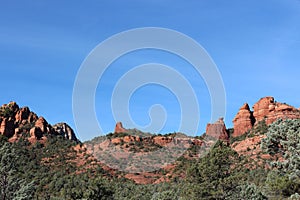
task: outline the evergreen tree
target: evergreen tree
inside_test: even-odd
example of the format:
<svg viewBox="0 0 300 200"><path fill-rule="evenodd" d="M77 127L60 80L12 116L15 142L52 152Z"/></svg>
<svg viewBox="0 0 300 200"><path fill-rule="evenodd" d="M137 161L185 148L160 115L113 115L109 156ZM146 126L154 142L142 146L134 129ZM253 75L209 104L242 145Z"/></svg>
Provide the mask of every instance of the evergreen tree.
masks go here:
<svg viewBox="0 0 300 200"><path fill-rule="evenodd" d="M18 155L17 150L11 143L5 142L0 148L0 196L1 200L6 200L17 199L19 200L32 199L34 194L34 186L33 182L28 183L26 180L19 176L20 173L19 166L20 168L19 161L21 158L19 154Z"/></svg>
<svg viewBox="0 0 300 200"><path fill-rule="evenodd" d="M243 179L243 175L236 173L233 168L234 164L236 169L240 160L239 159L238 154L229 147L219 140L216 144L206 156L202 158L196 163L188 171L188 179L197 184L195 187L196 191L196 196L201 199L201 198L212 199L223 199L231 193L240 183Z"/></svg>
<svg viewBox="0 0 300 200"><path fill-rule="evenodd" d="M261 148L270 154L280 159L276 161L270 163L273 169L268 175L268 178L266 182L272 191L276 191L277 194L287 197L295 193L300 193L300 119L291 119L283 120L281 119L271 124L266 135L267 137L261 141Z"/></svg>

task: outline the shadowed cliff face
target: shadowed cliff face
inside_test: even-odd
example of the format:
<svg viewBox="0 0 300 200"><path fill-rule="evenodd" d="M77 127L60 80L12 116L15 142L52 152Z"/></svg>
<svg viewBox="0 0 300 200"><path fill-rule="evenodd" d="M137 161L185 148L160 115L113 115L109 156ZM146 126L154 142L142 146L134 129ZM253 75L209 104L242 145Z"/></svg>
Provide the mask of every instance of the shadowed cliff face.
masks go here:
<svg viewBox="0 0 300 200"><path fill-rule="evenodd" d="M48 135L60 135L65 138L74 141L78 141L72 128L65 123L59 123L53 126L48 123L42 116L38 117L38 115L33 112L27 107L20 108L15 102L11 102L0 107L0 134L5 136L9 138L12 142L17 140L24 135L30 142L34 142L38 140L46 140Z"/></svg>
<svg viewBox="0 0 300 200"><path fill-rule="evenodd" d="M242 106L233 120L234 128L234 132L232 136L235 137L242 135L249 130L256 124L265 119L266 124L268 125L272 123L278 119L296 119L300 118L300 110L294 107L284 103L280 103L275 101L273 97L265 97L260 99L257 103L254 104L253 109L253 113L250 109L248 104L246 103Z"/></svg>

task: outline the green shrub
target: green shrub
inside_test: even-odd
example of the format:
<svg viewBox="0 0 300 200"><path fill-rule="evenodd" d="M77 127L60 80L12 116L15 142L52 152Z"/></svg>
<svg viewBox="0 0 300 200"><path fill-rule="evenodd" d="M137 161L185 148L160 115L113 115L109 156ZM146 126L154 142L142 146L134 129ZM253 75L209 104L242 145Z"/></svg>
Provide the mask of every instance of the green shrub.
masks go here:
<svg viewBox="0 0 300 200"><path fill-rule="evenodd" d="M270 162L270 164L275 172L269 172L267 183L270 189L276 191L281 195L288 197L293 194L300 193L300 128L300 119L289 119L285 120L279 119L270 125L267 133L265 138L261 141L261 147L265 152L275 156L278 158L283 158L276 161Z"/></svg>

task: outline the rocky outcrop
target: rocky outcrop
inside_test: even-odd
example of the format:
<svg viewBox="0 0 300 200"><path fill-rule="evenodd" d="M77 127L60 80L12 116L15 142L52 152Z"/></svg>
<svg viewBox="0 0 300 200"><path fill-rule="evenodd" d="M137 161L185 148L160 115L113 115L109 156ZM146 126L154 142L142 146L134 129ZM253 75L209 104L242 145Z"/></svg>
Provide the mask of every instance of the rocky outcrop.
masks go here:
<svg viewBox="0 0 300 200"><path fill-rule="evenodd" d="M128 131L124 128L123 127L123 126L121 122L117 122L116 126L115 127L114 133L125 133Z"/></svg>
<svg viewBox="0 0 300 200"><path fill-rule="evenodd" d="M9 138L9 141L13 142L17 140L24 134L28 134L28 140L31 142L35 142L36 140L45 139L49 135L61 135L65 138L71 140L78 141L73 130L65 123L60 123L54 126L55 130L43 117L38 117L35 113L31 112L28 107L19 108L19 106L14 102L10 102L9 104L5 104L0 107L0 134L5 136Z"/></svg>
<svg viewBox="0 0 300 200"><path fill-rule="evenodd" d="M121 144L123 141L123 139L121 138L112 138L111 141L113 144Z"/></svg>
<svg viewBox="0 0 300 200"><path fill-rule="evenodd" d="M15 102L10 102L10 103L2 105L0 108L0 134L5 136L8 137L12 137L14 134L15 129L14 124L14 116L17 111L18 111L19 107Z"/></svg>
<svg viewBox="0 0 300 200"><path fill-rule="evenodd" d="M223 118L220 118L219 120L212 124L207 124L206 131L206 136L207 136L222 140L222 141L227 142L229 141L229 137L227 132L226 129L225 122L224 124Z"/></svg>
<svg viewBox="0 0 300 200"><path fill-rule="evenodd" d="M6 114L14 114L19 110L19 106L16 104L17 103L12 101L7 104L3 104L0 109L2 113L3 112L6 112Z"/></svg>
<svg viewBox="0 0 300 200"><path fill-rule="evenodd" d="M173 138L171 137L161 136L157 136L153 138L154 143L157 144L161 146L166 146L170 143L173 142Z"/></svg>
<svg viewBox="0 0 300 200"><path fill-rule="evenodd" d="M23 121L24 120L28 120L29 114L30 116L30 111L28 107L24 107L20 109L19 109L16 114L15 117L15 121L18 123Z"/></svg>
<svg viewBox="0 0 300 200"><path fill-rule="evenodd" d="M35 122L38 118L38 117L35 113L31 112L30 113L28 117L27 122L31 123Z"/></svg>
<svg viewBox="0 0 300 200"><path fill-rule="evenodd" d="M264 97L254 104L253 109L253 114L250 110L248 104L244 104L240 109L233 121L234 125L234 132L232 136L235 137L242 135L249 130L260 121L265 120L266 124L268 125L272 123L278 119L300 119L300 110L294 107L284 103L280 103L275 101L273 97Z"/></svg>
<svg viewBox="0 0 300 200"><path fill-rule="evenodd" d="M261 120L265 119L267 125L271 124L272 123L278 119L296 119L300 118L300 111L296 108L287 104L283 103L275 102L273 97L264 97L266 98L261 98L258 102L254 104L253 108L254 110L253 114L257 122L261 121Z"/></svg>
<svg viewBox="0 0 300 200"><path fill-rule="evenodd" d="M35 127L39 128L43 133L48 133L49 135L50 131L50 127L48 123L44 118L45 117L39 117L37 121L35 123Z"/></svg>
<svg viewBox="0 0 300 200"><path fill-rule="evenodd" d="M259 121L263 120L269 113L275 110L275 102L273 97L263 97L265 98L261 98L258 102L255 103L253 107L254 111L253 114L255 118Z"/></svg>
<svg viewBox="0 0 300 200"><path fill-rule="evenodd" d="M255 120L251 111L250 110L249 106L246 102L239 110L237 114L233 120L234 127L234 131L232 135L232 137L236 137L242 135L253 127Z"/></svg>
<svg viewBox="0 0 300 200"><path fill-rule="evenodd" d="M265 135L259 135L250 138L246 138L246 139L241 141L235 142L231 145L232 149L236 151L239 155L243 155L258 154L260 151L261 153L260 144L262 139L266 137Z"/></svg>
<svg viewBox="0 0 300 200"><path fill-rule="evenodd" d="M3 118L1 119L0 120L0 134L5 136L8 137L12 137L14 134L14 129L15 131L14 124L14 120L11 119L13 118Z"/></svg>
<svg viewBox="0 0 300 200"><path fill-rule="evenodd" d="M44 133L43 132L39 127L34 127L30 129L30 136L31 140L38 140L42 138Z"/></svg>
<svg viewBox="0 0 300 200"><path fill-rule="evenodd" d="M38 140L42 138L43 136L47 137L47 135L59 135L47 121L41 116L35 121L34 126L30 130L31 141Z"/></svg>
<svg viewBox="0 0 300 200"><path fill-rule="evenodd" d="M73 130L68 124L64 123L58 123L54 125L53 124L53 128L56 133L63 136L66 139L70 140L77 141L77 139Z"/></svg>
<svg viewBox="0 0 300 200"><path fill-rule="evenodd" d="M123 139L125 143L134 142L140 142L141 140L142 139L138 136L137 136L128 135L123 138Z"/></svg>

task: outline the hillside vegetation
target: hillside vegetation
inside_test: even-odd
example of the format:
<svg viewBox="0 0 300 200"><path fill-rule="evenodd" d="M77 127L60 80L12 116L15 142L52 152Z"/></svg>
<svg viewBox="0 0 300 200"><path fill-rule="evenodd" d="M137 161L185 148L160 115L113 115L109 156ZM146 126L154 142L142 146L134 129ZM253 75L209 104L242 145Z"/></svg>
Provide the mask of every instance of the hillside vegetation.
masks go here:
<svg viewBox="0 0 300 200"><path fill-rule="evenodd" d="M174 173L185 173L186 177L181 179L176 175L168 182L146 185L138 185L129 180L115 177L104 171L101 167L88 169L84 166L79 167L74 161L77 154L73 148L77 143L58 136L51 136L44 145L38 142L33 145L22 139L14 143L8 142L6 137L1 136L0 147L0 181L1 185L0 189L1 199L128 199L286 199L290 197L294 199L299 198L300 188L300 164L299 160L300 146L300 120L278 120L268 128L265 139L261 142L262 149L279 159L270 162L270 168L265 168L258 166L254 169L250 169L242 165L246 158L241 156L220 140L205 157L191 160L181 157Z"/></svg>
<svg viewBox="0 0 300 200"><path fill-rule="evenodd" d="M19 108L14 102L0 108L0 200L23 199L122 199L157 200L180 199L184 200L207 199L300 199L300 119L280 119L275 120L268 110L271 121L262 117L262 121L257 121L241 134L242 119L249 118L249 108L244 106L235 119L239 132L234 129L226 129L223 120L218 120L217 123L208 125L207 133L201 136L192 137L179 133L172 133L164 135L155 135L148 133L143 133L135 129L120 129L125 132L113 133L99 137L84 143L78 141L72 129L63 122L53 126L48 124L44 118L38 116L27 108ZM125 163L127 171L108 164L101 156L108 149L118 150L115 155L109 154L108 159L116 165L120 165L120 160ZM149 170L153 160L161 164L161 168ZM295 118L298 111L289 107L283 107L295 113L290 117ZM142 155L157 155L146 159L138 158ZM180 155L176 145L183 148L184 152ZM138 166L142 166L143 171L133 171ZM281 116L285 111L281 110L283 105L279 103ZM119 151L123 153L118 161ZM173 158L172 162L164 158ZM162 150L169 147L169 151Z"/></svg>

